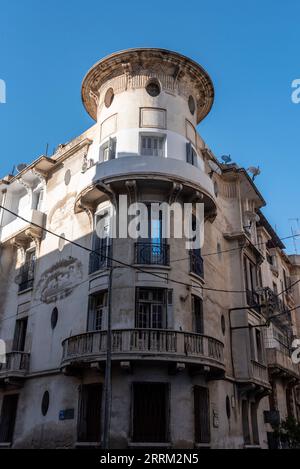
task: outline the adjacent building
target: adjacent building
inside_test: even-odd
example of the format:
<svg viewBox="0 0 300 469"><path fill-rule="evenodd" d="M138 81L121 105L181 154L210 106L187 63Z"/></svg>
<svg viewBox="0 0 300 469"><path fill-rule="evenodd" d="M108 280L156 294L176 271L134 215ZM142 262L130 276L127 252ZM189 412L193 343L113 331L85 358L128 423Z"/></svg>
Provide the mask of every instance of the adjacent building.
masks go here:
<svg viewBox="0 0 300 469"><path fill-rule="evenodd" d="M281 241L261 211L266 202L246 170L233 163L221 164L195 129L209 112L214 100L214 85L205 70L195 62L175 52L151 48L127 50L110 55L94 65L83 80L81 100L95 124L80 136L58 147L51 157L42 155L13 176L9 175L0 180L0 285L0 337L7 345L6 363L0 364L0 445L15 448L68 448L101 446L107 420L105 379L108 346L111 342L111 393L112 405L109 436L111 448L223 448L272 447L276 445L272 424L290 415L300 418L299 366L291 360L291 343L299 334L300 282L300 255L287 256ZM100 220L103 229L111 230L109 213L125 194L129 203L204 203L205 235L202 249L187 250L184 239L162 236L160 218L148 222L156 227L156 238L99 238L94 230Z"/></svg>

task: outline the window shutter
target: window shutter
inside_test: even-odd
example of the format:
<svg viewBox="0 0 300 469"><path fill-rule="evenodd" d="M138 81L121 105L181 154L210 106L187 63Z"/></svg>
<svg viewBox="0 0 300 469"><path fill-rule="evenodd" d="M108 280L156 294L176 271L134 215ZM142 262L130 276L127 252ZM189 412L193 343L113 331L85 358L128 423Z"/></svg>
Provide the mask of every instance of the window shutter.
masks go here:
<svg viewBox="0 0 300 469"><path fill-rule="evenodd" d="M95 328L95 298L92 294L90 297L89 295L88 310L88 319L87 330L89 331L93 331Z"/></svg>
<svg viewBox="0 0 300 469"><path fill-rule="evenodd" d="M109 159L115 159L116 155L116 138L111 138L109 141Z"/></svg>
<svg viewBox="0 0 300 469"><path fill-rule="evenodd" d="M174 327L173 305L173 291L174 290L171 289L167 290L167 325L166 325L168 329L173 329Z"/></svg>
<svg viewBox="0 0 300 469"><path fill-rule="evenodd" d="M195 443L210 443L210 411L209 392L208 388L200 386L194 386L194 411L195 433Z"/></svg>
<svg viewBox="0 0 300 469"><path fill-rule="evenodd" d="M186 143L186 159L187 163L193 164L193 157L192 146L190 142Z"/></svg>

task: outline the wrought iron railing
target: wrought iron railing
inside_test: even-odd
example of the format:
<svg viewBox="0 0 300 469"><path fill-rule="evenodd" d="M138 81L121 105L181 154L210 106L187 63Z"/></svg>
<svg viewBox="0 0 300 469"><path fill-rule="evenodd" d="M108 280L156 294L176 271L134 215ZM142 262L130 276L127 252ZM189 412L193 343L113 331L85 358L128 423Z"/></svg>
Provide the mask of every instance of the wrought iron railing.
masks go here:
<svg viewBox="0 0 300 469"><path fill-rule="evenodd" d="M165 265L169 265L170 260L169 259L169 245L164 242L159 243L151 242L146 242L140 241L135 243L135 262L138 264L146 264Z"/></svg>

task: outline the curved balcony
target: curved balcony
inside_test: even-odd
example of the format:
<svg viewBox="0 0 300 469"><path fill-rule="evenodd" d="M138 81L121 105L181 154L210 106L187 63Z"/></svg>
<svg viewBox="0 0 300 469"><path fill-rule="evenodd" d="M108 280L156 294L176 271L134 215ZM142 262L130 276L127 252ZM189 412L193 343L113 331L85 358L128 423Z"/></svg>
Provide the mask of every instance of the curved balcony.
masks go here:
<svg viewBox="0 0 300 469"><path fill-rule="evenodd" d="M223 343L213 338L200 334L179 331L159 329L121 329L123 330L112 330L112 359L118 361L134 361L139 360L173 362L178 362L196 365L201 365L206 366L216 371L223 372L225 368L223 351L224 347ZM63 355L61 365L62 369L69 366L79 367L106 360L107 336L107 331L94 331L70 337L63 341Z"/></svg>
<svg viewBox="0 0 300 469"><path fill-rule="evenodd" d="M0 384L11 384L20 385L21 381L20 380L24 378L28 371L29 367L29 360L30 354L24 352L14 351L6 354L6 363L0 363Z"/></svg>
<svg viewBox="0 0 300 469"><path fill-rule="evenodd" d="M204 198L203 201L209 210L215 209L215 198L213 184L209 176L199 168L178 159L154 156L146 156L137 155L133 156L124 156L104 162L96 164L86 170L81 176L79 180L77 189L78 193L76 204L77 210L80 209L81 203L92 204L97 197L96 190L96 184L103 182L110 184L117 181L127 181L131 179L137 180L142 179L153 181L165 181L171 183L176 182L191 191L197 191L203 194Z"/></svg>

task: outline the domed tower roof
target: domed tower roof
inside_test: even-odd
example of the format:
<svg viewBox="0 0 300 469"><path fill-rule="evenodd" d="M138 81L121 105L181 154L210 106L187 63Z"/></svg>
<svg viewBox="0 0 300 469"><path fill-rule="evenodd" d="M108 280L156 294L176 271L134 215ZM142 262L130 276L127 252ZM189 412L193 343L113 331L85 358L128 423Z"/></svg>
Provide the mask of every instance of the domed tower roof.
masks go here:
<svg viewBox="0 0 300 469"><path fill-rule="evenodd" d="M109 80L124 74L127 78L124 82L124 88L135 77L144 73L161 77L162 86L166 91L187 94L191 89L197 103L197 124L209 113L212 106L214 97L214 90L212 81L206 71L198 64L194 61L178 53L164 49L152 48L134 48L114 53L104 58L98 62L91 68L83 79L82 88L82 100L85 107L90 116L95 120L97 119L97 103L101 87Z"/></svg>

